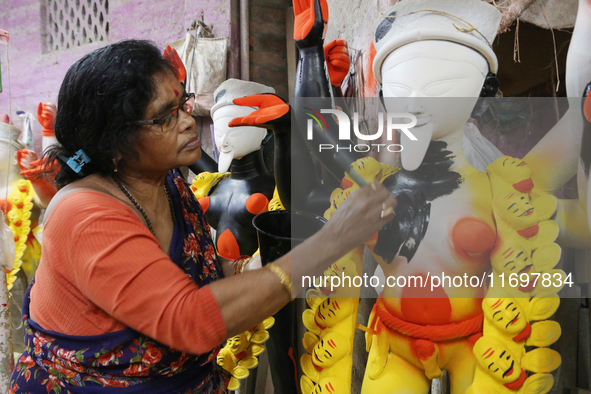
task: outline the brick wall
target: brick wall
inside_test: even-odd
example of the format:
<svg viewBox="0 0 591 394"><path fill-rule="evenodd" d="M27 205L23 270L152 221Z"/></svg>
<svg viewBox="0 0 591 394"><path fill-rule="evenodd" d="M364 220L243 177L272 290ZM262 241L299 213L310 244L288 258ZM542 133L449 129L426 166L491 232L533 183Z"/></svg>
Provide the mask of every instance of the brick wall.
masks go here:
<svg viewBox="0 0 591 394"><path fill-rule="evenodd" d="M270 86L276 89L277 94L286 100L288 96L286 30L286 9L291 6L291 0L250 0L250 35L249 39L250 53L250 80Z"/></svg>

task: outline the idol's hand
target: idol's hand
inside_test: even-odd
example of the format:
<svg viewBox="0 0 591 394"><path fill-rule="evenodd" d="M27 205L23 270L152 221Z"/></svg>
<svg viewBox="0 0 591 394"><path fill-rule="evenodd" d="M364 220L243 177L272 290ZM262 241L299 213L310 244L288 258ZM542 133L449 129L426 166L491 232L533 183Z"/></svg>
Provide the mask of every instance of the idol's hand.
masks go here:
<svg viewBox="0 0 591 394"><path fill-rule="evenodd" d="M37 156L34 152L26 150L17 152L17 162L21 170L20 174L24 176L31 181L39 179L43 174L47 174L48 178L53 180L60 168L60 167L56 160L50 160L47 158L36 160Z"/></svg>
<svg viewBox="0 0 591 394"><path fill-rule="evenodd" d="M295 18L294 25L294 38L299 49L313 47L321 47L323 44L325 28L328 21L328 6L325 0L293 0Z"/></svg>
<svg viewBox="0 0 591 394"><path fill-rule="evenodd" d="M331 85L336 86L340 86L343 80L346 76L350 67L350 60L347 42L343 40L334 40L324 46L324 53L330 79Z"/></svg>
<svg viewBox="0 0 591 394"><path fill-rule="evenodd" d="M164 59L168 61L172 65L176 72L176 75L179 81L184 84L186 79L186 75L187 75L185 67L180 57L175 49L167 45L164 51Z"/></svg>
<svg viewBox="0 0 591 394"><path fill-rule="evenodd" d="M246 116L234 118L229 123L229 127L244 126L254 126L266 128L276 131L283 128L275 126L283 126L289 124L291 120L289 104L279 97L273 94L268 93L266 94L260 94L234 99L233 103L241 106L256 107L260 108Z"/></svg>
<svg viewBox="0 0 591 394"><path fill-rule="evenodd" d="M38 158L36 153L27 149L24 149L17 151L16 160L17 158L17 163L20 169L24 171L30 170L35 167L32 163L37 161ZM21 171L21 175L25 175L22 173Z"/></svg>
<svg viewBox="0 0 591 394"><path fill-rule="evenodd" d="M37 118L39 122L43 127L42 132L44 136L53 136L54 134L55 121L57 110L57 108L55 104L48 102L44 103L39 103L37 110Z"/></svg>

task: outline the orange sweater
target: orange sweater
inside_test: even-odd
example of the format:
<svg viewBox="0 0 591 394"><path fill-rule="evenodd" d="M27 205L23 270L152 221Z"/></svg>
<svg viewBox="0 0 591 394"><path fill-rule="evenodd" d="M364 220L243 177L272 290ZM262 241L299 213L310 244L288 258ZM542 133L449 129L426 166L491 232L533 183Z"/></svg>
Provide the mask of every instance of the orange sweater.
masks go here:
<svg viewBox="0 0 591 394"><path fill-rule="evenodd" d="M120 330L129 327L178 350L198 354L205 353L223 342L226 336L226 329L216 300L207 286L200 288L162 252L159 243L131 209L118 200L98 192L81 191L65 196L53 210L44 224L42 258L31 293L30 316L44 329L76 336L92 336Z"/></svg>

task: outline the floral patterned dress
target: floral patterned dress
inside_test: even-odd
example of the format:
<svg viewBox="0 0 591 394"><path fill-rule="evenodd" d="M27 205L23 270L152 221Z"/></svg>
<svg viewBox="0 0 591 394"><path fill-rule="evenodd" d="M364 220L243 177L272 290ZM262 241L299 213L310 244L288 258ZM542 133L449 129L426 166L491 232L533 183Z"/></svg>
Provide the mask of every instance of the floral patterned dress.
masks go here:
<svg viewBox="0 0 591 394"><path fill-rule="evenodd" d="M23 308L23 316L26 349L18 361L11 379L10 393L41 393L45 394L110 393L191 394L195 393L214 394L225 394L229 375L218 366L215 360L219 347L206 354L197 356L175 350L139 333L131 328L95 336L72 336L45 330L29 318L29 296L33 281L26 293ZM170 252L171 259L201 287L224 276L218 263L208 225L204 218L202 210L185 182L178 172L172 171L167 177L175 212L175 225Z"/></svg>

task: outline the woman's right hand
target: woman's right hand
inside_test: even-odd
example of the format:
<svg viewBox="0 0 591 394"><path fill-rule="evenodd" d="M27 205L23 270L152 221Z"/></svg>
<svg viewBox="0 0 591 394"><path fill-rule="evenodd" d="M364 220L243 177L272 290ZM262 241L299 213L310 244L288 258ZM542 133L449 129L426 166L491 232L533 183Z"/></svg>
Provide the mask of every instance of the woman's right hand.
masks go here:
<svg viewBox="0 0 591 394"><path fill-rule="evenodd" d="M393 219L397 201L381 183L374 182L361 188L352 193L337 209L323 229L322 235L331 238L327 240L343 254L368 240L384 226Z"/></svg>

